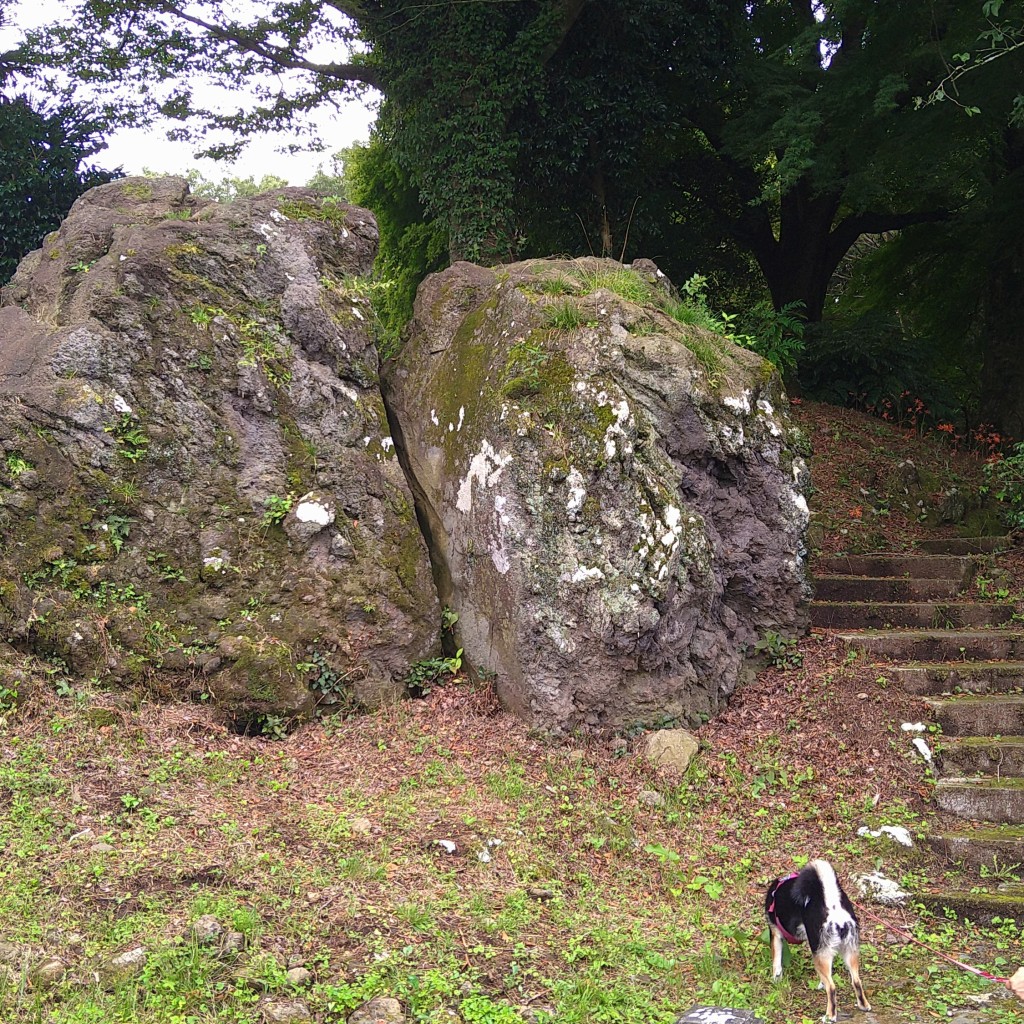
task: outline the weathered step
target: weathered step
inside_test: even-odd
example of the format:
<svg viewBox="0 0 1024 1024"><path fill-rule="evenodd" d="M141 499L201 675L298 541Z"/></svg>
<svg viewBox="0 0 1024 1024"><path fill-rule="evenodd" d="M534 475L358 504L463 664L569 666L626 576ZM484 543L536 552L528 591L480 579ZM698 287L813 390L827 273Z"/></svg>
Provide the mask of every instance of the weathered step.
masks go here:
<svg viewBox="0 0 1024 1024"><path fill-rule="evenodd" d="M958 777L938 780L935 789L935 801L940 808L959 817L973 820L1014 824L1024 824L1024 779L1018 777L995 779L984 777Z"/></svg>
<svg viewBox="0 0 1024 1024"><path fill-rule="evenodd" d="M964 891L951 890L941 893L915 893L915 899L934 912L941 914L948 910L960 918L983 924L992 924L995 919L1012 919L1019 923L1024 921L1024 892L1016 886L1008 886L1006 891L999 891L998 886L987 892L974 888ZM1012 973L1012 968L1008 968L1008 973Z"/></svg>
<svg viewBox="0 0 1024 1024"><path fill-rule="evenodd" d="M921 695L937 695L943 693L951 693L958 690L976 693L990 693L1005 692L1024 688L1024 661L986 661L958 662L935 662L890 666L885 673L908 692Z"/></svg>
<svg viewBox="0 0 1024 1024"><path fill-rule="evenodd" d="M897 577L964 580L974 564L974 560L969 556L902 554L823 555L814 562L814 571L819 574L846 575L873 577Z"/></svg>
<svg viewBox="0 0 1024 1024"><path fill-rule="evenodd" d="M871 658L912 661L1024 660L1024 632L1001 629L986 631L923 630L919 631L880 631L872 633L841 633L836 635L851 648Z"/></svg>
<svg viewBox="0 0 1024 1024"><path fill-rule="evenodd" d="M944 734L952 736L1024 735L1024 696L1015 694L1001 694L989 695L963 694L942 698L934 698L926 700Z"/></svg>
<svg viewBox="0 0 1024 1024"><path fill-rule="evenodd" d="M871 601L894 602L953 598L963 590L963 580L898 578L890 577L841 576L821 576L813 581L816 599L824 601Z"/></svg>
<svg viewBox="0 0 1024 1024"><path fill-rule="evenodd" d="M1012 539L1001 534L981 537L967 538L936 538L919 541L916 550L926 554L961 555L988 554L1004 550L1012 546Z"/></svg>
<svg viewBox="0 0 1024 1024"><path fill-rule="evenodd" d="M810 605L811 626L836 629L869 629L902 627L932 629L960 629L999 625L1010 621L1014 608L1008 603L954 602L939 603L921 602L835 602L816 600Z"/></svg>
<svg viewBox="0 0 1024 1024"><path fill-rule="evenodd" d="M955 777L968 777L982 775L994 777L1024 777L1024 736L1015 735L996 738L990 736L972 735L963 735L942 740L939 755L939 761L943 774Z"/></svg>
<svg viewBox="0 0 1024 1024"><path fill-rule="evenodd" d="M928 836L928 844L936 852L979 872L983 866L991 871L997 871L1001 868L1013 869L1015 865L1024 865L1024 826L1002 825Z"/></svg>

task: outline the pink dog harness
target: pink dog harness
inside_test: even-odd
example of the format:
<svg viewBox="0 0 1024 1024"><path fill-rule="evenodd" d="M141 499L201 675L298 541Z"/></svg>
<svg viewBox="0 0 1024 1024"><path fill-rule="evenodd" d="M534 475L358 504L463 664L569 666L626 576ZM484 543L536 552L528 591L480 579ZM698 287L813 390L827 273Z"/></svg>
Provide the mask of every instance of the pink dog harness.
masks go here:
<svg viewBox="0 0 1024 1024"><path fill-rule="evenodd" d="M768 905L766 911L770 921L778 930L787 943L794 944L799 944L802 940L790 934L782 924L775 911L776 895L782 885L798 877L799 872L793 872L788 875L778 879L770 891Z"/></svg>

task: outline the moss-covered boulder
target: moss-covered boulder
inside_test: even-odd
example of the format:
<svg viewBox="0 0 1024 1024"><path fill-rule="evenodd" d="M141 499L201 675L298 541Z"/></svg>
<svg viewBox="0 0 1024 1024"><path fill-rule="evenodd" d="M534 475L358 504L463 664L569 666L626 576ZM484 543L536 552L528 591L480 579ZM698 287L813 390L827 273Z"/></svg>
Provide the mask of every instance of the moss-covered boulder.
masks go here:
<svg viewBox="0 0 1024 1024"><path fill-rule="evenodd" d="M377 228L369 212L291 188L221 206L194 198L182 179L127 178L92 190L77 202L64 224L24 261L0 301L0 635L21 648L64 660L75 673L148 682L172 694L203 694L221 701L240 720L305 711L317 701L351 699L373 703L398 693L409 665L433 651L439 613L412 501L395 455L380 396L364 280L376 252Z"/></svg>
<svg viewBox="0 0 1024 1024"><path fill-rule="evenodd" d="M547 728L700 720L713 713L740 678L746 652L768 631L800 631L806 622L804 466L777 373L757 355L669 316L671 299L653 274L630 271L612 261L529 262L490 270L459 263L422 284L407 344L381 383L428 542L442 602L458 613L457 640L476 669L495 673L500 694L510 708Z"/></svg>

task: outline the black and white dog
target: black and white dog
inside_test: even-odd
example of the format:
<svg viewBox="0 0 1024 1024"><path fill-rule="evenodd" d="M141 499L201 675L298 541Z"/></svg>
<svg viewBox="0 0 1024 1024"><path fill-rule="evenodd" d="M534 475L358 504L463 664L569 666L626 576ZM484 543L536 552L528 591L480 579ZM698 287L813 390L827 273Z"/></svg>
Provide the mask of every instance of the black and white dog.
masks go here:
<svg viewBox="0 0 1024 1024"><path fill-rule="evenodd" d="M815 968L827 995L826 1020L837 1020L836 988L832 978L832 964L837 953L841 954L849 972L859 1008L866 1011L871 1009L864 992L859 973L859 925L853 907L830 864L823 860L815 860L802 870L776 880L768 889L765 899L765 911L771 934L773 977L781 977L783 941L797 943L806 940L810 946Z"/></svg>

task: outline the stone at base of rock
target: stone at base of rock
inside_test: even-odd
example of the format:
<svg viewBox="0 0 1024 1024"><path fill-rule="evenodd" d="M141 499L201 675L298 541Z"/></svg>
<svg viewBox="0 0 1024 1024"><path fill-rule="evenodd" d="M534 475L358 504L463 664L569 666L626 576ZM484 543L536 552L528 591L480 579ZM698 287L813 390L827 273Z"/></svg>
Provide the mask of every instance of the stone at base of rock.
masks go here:
<svg viewBox="0 0 1024 1024"><path fill-rule="evenodd" d="M683 729L666 729L651 733L647 736L644 748L645 757L659 770L677 774L683 774L698 750L698 741L691 733Z"/></svg>

